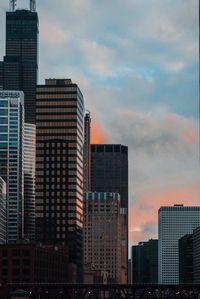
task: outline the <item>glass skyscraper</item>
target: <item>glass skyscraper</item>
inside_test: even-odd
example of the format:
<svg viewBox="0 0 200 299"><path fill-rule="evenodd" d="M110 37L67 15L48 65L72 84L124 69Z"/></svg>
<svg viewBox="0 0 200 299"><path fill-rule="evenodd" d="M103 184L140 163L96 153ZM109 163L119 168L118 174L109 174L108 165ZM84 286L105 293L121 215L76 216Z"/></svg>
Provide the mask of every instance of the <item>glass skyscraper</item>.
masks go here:
<svg viewBox="0 0 200 299"><path fill-rule="evenodd" d="M0 91L0 174L6 183L7 189L7 239L10 243L23 238L24 234L23 228L24 226L23 207L24 201L24 181L23 158L24 125L24 96L23 92L15 91Z"/></svg>
<svg viewBox="0 0 200 299"><path fill-rule="evenodd" d="M29 123L35 123L35 103L37 79L38 65L38 17L37 12L26 9L15 10L15 5L13 5L13 10L6 13L6 54L3 63L0 63L0 89L2 86L4 90L23 90L25 97L25 121ZM34 4L30 6L34 9Z"/></svg>
<svg viewBox="0 0 200 299"><path fill-rule="evenodd" d="M4 180L0 176L0 244L2 244L6 243L6 184Z"/></svg>
<svg viewBox="0 0 200 299"><path fill-rule="evenodd" d="M69 79L47 79L44 85L37 86L36 109L36 230L37 240L45 244L66 245L69 247L69 256L70 260L77 268L77 278L80 282L82 275L83 253L82 241L83 219L83 155L84 133L84 114L85 112L83 96L78 86Z"/></svg>
<svg viewBox="0 0 200 299"><path fill-rule="evenodd" d="M35 178L36 146L36 125L32 124L25 123L24 128L24 238L28 240L34 240L35 238Z"/></svg>
<svg viewBox="0 0 200 299"><path fill-rule="evenodd" d="M173 206L168 206L159 208L158 219L158 269L159 283L165 284L169 283L174 284L179 284L179 248L178 246L180 238L187 234L191 234L196 227L200 226L200 206L190 206L177 205Z"/></svg>

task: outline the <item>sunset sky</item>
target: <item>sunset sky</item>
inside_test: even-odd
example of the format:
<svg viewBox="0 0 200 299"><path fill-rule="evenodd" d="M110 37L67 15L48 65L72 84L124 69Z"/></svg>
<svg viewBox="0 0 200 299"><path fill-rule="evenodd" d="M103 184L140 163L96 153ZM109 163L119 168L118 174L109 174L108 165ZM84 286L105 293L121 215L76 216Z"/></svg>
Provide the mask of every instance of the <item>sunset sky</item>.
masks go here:
<svg viewBox="0 0 200 299"><path fill-rule="evenodd" d="M172 205L176 203L183 203L187 205L200 205L200 182L198 128L198 107L199 103L198 72L198 0L45 0L38 0L37 5L40 21L40 50L39 79L41 83L46 78L70 78L79 85L84 95L86 108L91 111L92 119L92 143L119 143L129 146L129 191L130 211L129 215L130 245L151 238L157 237L157 210L162 205ZM0 56L4 56L5 22L5 12L9 5L9 0L0 0L0 31L1 41ZM28 7L29 1L18 0L18 7Z"/></svg>

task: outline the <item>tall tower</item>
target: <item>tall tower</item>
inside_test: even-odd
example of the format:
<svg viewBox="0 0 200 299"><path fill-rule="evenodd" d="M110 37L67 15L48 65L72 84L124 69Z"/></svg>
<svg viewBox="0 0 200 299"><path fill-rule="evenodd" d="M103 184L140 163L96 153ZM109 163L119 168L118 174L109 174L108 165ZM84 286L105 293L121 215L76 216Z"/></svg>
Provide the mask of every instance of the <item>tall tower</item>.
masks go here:
<svg viewBox="0 0 200 299"><path fill-rule="evenodd" d="M1 91L0 94L0 175L6 183L7 205L6 203L7 215L7 242L14 242L18 240L23 239L24 235L24 179L23 156L24 128L24 97L23 92L13 91Z"/></svg>
<svg viewBox="0 0 200 299"><path fill-rule="evenodd" d="M25 121L29 123L35 123L35 105L36 91L38 67L38 16L36 10L35 0L30 1L30 10L24 9L16 10L16 0L10 0L10 11L6 13L6 54L3 63L2 80L0 77L0 85L2 85L4 90L22 90L25 95Z"/></svg>
<svg viewBox="0 0 200 299"><path fill-rule="evenodd" d="M84 183L83 181L84 192L86 192L90 191L91 187L91 182L90 184L91 178L91 153L90 138L91 120L90 113L91 112L87 111L84 118L84 157L83 161L84 173Z"/></svg>
<svg viewBox="0 0 200 299"><path fill-rule="evenodd" d="M36 232L37 240L45 244L64 245L69 246L69 254L70 262L76 265L77 271L77 280L81 282L83 259L82 235L83 225L83 155L84 133L84 113L85 113L83 96L78 86L69 79L47 79L44 85L38 85L37 90L36 113L37 117L36 128Z"/></svg>
<svg viewBox="0 0 200 299"><path fill-rule="evenodd" d="M91 191L95 192L116 192L120 194L120 206L124 215L124 225L123 227L124 231L126 252L125 256L126 274L127 276L128 268L128 147L123 145L117 144L92 144L91 147Z"/></svg>

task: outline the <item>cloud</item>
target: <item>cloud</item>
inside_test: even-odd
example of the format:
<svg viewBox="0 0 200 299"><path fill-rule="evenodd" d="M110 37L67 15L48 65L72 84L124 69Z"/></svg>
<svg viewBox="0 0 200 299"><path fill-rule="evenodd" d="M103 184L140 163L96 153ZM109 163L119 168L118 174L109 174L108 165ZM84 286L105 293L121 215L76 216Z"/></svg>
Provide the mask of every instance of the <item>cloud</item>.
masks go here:
<svg viewBox="0 0 200 299"><path fill-rule="evenodd" d="M130 207L129 216L130 240L135 243L142 239L147 239L153 237L157 237L157 214L158 210L161 205L171 205L181 203L188 205L198 205L200 198L199 155L198 121L194 119L189 119L171 112L163 109L157 111L153 111L145 112L120 111L117 116L110 124L109 137L113 142L117 143L121 142L129 146L129 191ZM150 222L152 229L148 230Z"/></svg>
<svg viewBox="0 0 200 299"><path fill-rule="evenodd" d="M92 119L91 128L91 144L93 144L106 143L108 140L107 132L105 130L102 126L100 122L95 118Z"/></svg>

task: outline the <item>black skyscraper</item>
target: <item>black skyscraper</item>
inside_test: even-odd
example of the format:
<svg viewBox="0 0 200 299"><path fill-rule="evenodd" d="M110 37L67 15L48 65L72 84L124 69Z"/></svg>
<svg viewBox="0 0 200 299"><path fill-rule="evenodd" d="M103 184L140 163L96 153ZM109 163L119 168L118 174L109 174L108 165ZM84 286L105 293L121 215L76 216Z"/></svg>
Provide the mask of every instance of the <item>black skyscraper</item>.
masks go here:
<svg viewBox="0 0 200 299"><path fill-rule="evenodd" d="M179 283L193 283L193 236L192 234L189 234L185 235L181 238L179 240Z"/></svg>
<svg viewBox="0 0 200 299"><path fill-rule="evenodd" d="M127 146L111 144L95 144L91 146L91 191L93 192L97 191L98 192L118 192L121 197L121 208L128 208L128 148Z"/></svg>
<svg viewBox="0 0 200 299"><path fill-rule="evenodd" d="M37 12L34 11L35 9L34 1L30 1L30 10L15 10L15 5L11 3L11 11L6 13L6 55L3 62L0 66L0 89L2 85L4 90L22 90L25 95L25 121L29 123L35 123L35 108L36 86L37 82L38 60L38 17Z"/></svg>
<svg viewBox="0 0 200 299"><path fill-rule="evenodd" d="M132 246L132 253L131 251L132 257L132 283L157 283L158 281L158 240L154 240L152 239L147 242L141 242L137 245Z"/></svg>

